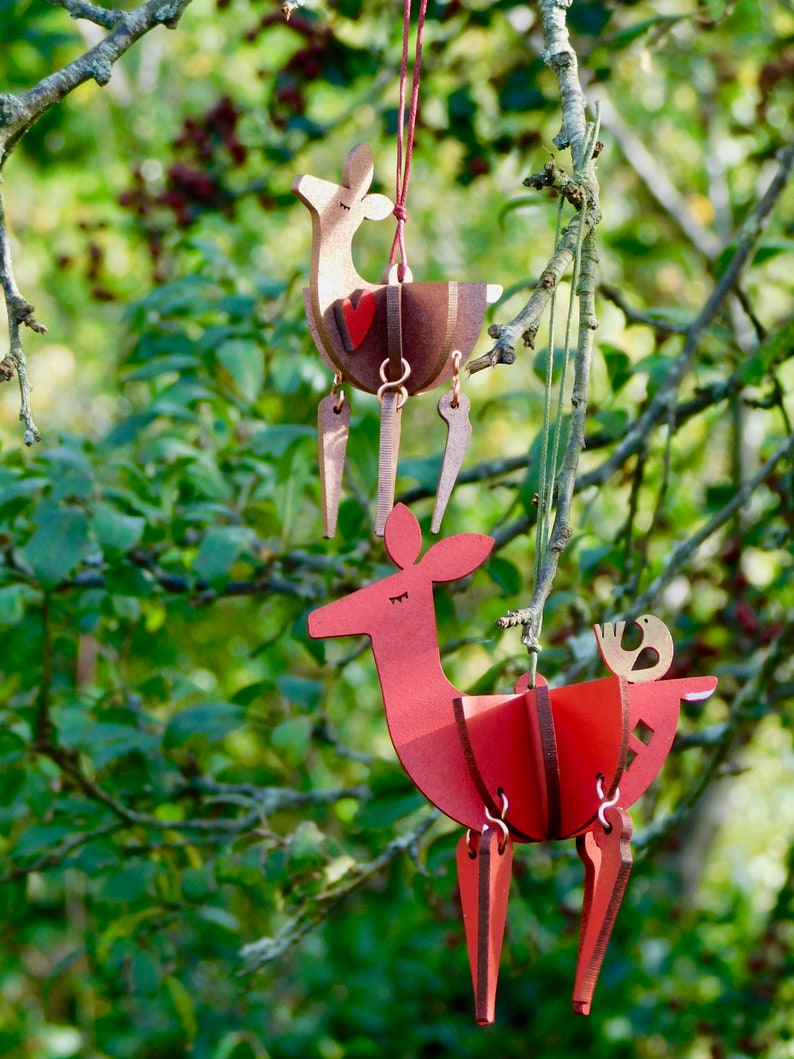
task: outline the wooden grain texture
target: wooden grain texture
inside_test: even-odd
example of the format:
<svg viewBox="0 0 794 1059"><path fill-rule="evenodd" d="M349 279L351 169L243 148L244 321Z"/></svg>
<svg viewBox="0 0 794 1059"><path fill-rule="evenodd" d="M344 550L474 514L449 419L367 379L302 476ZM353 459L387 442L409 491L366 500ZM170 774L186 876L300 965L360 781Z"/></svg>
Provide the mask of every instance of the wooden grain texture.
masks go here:
<svg viewBox="0 0 794 1059"><path fill-rule="evenodd" d="M452 391L447 391L441 397L438 403L438 414L447 425L447 436L431 526L431 532L438 533L446 508L459 473L472 435L472 429L469 417L471 402L465 393L458 393L456 401Z"/></svg>
<svg viewBox="0 0 794 1059"><path fill-rule="evenodd" d="M355 234L366 219L383 220L392 214L393 204L386 196L368 192L375 172L371 150L365 143L352 148L344 163L341 185L306 174L296 177L291 189L307 207L312 219L312 257L309 288L303 294L310 330L322 357L356 387L374 394L380 386L379 366L388 354L389 341L385 289L389 284L368 282L358 273L353 260L352 245ZM400 285L406 294L403 316L402 355L412 367L409 394L420 393L452 378L454 369L450 356L453 349L461 350L461 365L468 359L481 332L486 304L501 295L501 287L475 282L412 282L409 274ZM397 277L396 269L386 269L386 278ZM373 293L376 299L374 311L370 298ZM364 316L370 321L365 329Z"/></svg>
<svg viewBox="0 0 794 1059"><path fill-rule="evenodd" d="M393 508L397 466L402 423L401 395L399 391L387 391L382 395L381 404L379 447L377 504L375 523L375 534L383 537L387 520Z"/></svg>
<svg viewBox="0 0 794 1059"><path fill-rule="evenodd" d="M622 620L612 624L594 625L594 632L603 661L614 674L626 677L629 682L636 683L657 680L665 675L671 666L674 654L674 645L672 637L665 624L655 615L643 614L634 621L634 625L641 630L642 636L640 644L632 649L623 649L622 643L626 622ZM649 666L634 668L646 650L655 654L655 662Z"/></svg>
<svg viewBox="0 0 794 1059"><path fill-rule="evenodd" d="M321 400L318 410L319 464L323 534L327 539L334 536L337 521L350 421L350 407L347 401L340 402L339 395L332 394Z"/></svg>

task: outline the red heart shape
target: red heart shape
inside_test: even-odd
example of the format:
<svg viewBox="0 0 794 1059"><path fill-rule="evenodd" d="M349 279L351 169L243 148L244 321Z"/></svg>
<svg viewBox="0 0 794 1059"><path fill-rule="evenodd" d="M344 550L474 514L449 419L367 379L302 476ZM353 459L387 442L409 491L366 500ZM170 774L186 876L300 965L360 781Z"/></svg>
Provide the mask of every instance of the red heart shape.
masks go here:
<svg viewBox="0 0 794 1059"><path fill-rule="evenodd" d="M334 312L346 352L352 353L362 345L369 331L375 316L377 302L374 291L365 291L356 292L349 298L341 299L334 303ZM352 299L357 296L357 302L354 306Z"/></svg>

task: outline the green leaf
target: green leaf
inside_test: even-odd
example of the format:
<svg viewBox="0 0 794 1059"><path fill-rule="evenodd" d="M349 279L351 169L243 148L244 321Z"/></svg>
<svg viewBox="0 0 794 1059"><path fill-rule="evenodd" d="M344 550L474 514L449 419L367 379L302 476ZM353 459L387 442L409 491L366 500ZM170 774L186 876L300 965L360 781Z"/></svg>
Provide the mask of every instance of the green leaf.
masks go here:
<svg viewBox="0 0 794 1059"><path fill-rule="evenodd" d="M429 457L400 460L399 467L399 473L402 478L409 478L417 482L419 486L423 489L435 492L438 482L443 457L439 454Z"/></svg>
<svg viewBox="0 0 794 1059"><path fill-rule="evenodd" d="M0 588L0 626L11 627L23 619L25 612L25 604L36 600L36 594L30 586L17 584L18 585L8 585Z"/></svg>
<svg viewBox="0 0 794 1059"><path fill-rule="evenodd" d="M35 825L29 828L19 836L14 852L15 858L29 857L36 856L42 853L51 851L58 847L64 839L72 833L70 826L51 824L53 825Z"/></svg>
<svg viewBox="0 0 794 1059"><path fill-rule="evenodd" d="M624 351L609 345L603 345L601 351L605 362L611 389L613 393L619 392L631 377L632 372L630 357Z"/></svg>
<svg viewBox="0 0 794 1059"><path fill-rule="evenodd" d="M212 892L214 888L214 873L211 865L205 865L195 868L186 868L181 875L181 889L186 900L193 901L201 901L206 899Z"/></svg>
<svg viewBox="0 0 794 1059"><path fill-rule="evenodd" d="M612 439L616 439L620 437L624 434L627 427L629 418L627 412L623 409L612 409L614 410L601 409L594 414L592 418L606 437Z"/></svg>
<svg viewBox="0 0 794 1059"><path fill-rule="evenodd" d="M13 764L24 760L27 753L27 745L21 737L12 731L6 730L0 731L0 763L4 766L9 766Z"/></svg>
<svg viewBox="0 0 794 1059"><path fill-rule="evenodd" d="M766 338L760 345L752 357L748 358L741 366L739 372L741 380L748 385L759 385L774 367L788 357L794 344L794 320L789 320L777 331Z"/></svg>
<svg viewBox="0 0 794 1059"><path fill-rule="evenodd" d="M608 42L611 48L616 50L626 47L656 27L675 24L679 19L675 17L660 16L637 22L621 29L609 35Z"/></svg>
<svg viewBox="0 0 794 1059"><path fill-rule="evenodd" d="M299 438L315 438L315 429L295 424L281 424L258 431L250 438L250 445L253 452L257 455L264 456L268 455L278 458L282 457L292 443Z"/></svg>
<svg viewBox="0 0 794 1059"><path fill-rule="evenodd" d="M99 892L98 899L111 903L133 903L141 899L162 870L159 864L147 861L139 861L123 868L106 879Z"/></svg>
<svg viewBox="0 0 794 1059"><path fill-rule="evenodd" d="M211 584L225 579L251 537L250 531L246 527L226 526L208 531L202 540L196 557L193 563L193 569L196 575Z"/></svg>
<svg viewBox="0 0 794 1059"><path fill-rule="evenodd" d="M155 734L122 724L95 721L85 717L86 724L76 744L76 748L87 754L97 769L103 769L111 762L136 751L147 757L155 751L159 743L159 739Z"/></svg>
<svg viewBox="0 0 794 1059"><path fill-rule="evenodd" d="M97 502L91 505L92 530L104 553L125 554L139 544L147 524L143 517L126 515L108 503Z"/></svg>
<svg viewBox="0 0 794 1059"><path fill-rule="evenodd" d="M618 563L618 555L617 551L613 545L608 544L581 549L578 554L578 562L580 573L586 575L593 573L608 559L612 559L613 566Z"/></svg>
<svg viewBox="0 0 794 1059"><path fill-rule="evenodd" d="M270 740L272 746L282 752L285 759L289 765L296 765L304 760L309 746L312 728L311 719L305 716L289 718L273 728Z"/></svg>
<svg viewBox="0 0 794 1059"><path fill-rule="evenodd" d="M40 581L47 587L53 587L63 581L82 560L88 539L89 521L84 511L76 507L56 505L49 502L43 502L37 507L36 522L39 527L23 551L24 558Z"/></svg>
<svg viewBox="0 0 794 1059"><path fill-rule="evenodd" d="M380 829L388 827L414 812L425 803L424 797L417 791L408 794L383 798L373 798L356 816L356 823L363 829Z"/></svg>
<svg viewBox="0 0 794 1059"><path fill-rule="evenodd" d="M321 681L313 680L295 675L289 674L277 678L276 685L279 691L290 703L298 705L308 712L315 710L319 704L323 691L323 685Z"/></svg>
<svg viewBox="0 0 794 1059"><path fill-rule="evenodd" d="M486 571L493 580L500 588L504 596L516 595L520 590L522 583L521 575L515 564L497 555L490 558L486 565Z"/></svg>
<svg viewBox="0 0 794 1059"><path fill-rule="evenodd" d="M116 941L132 937L139 929L142 923L161 914L160 909L156 907L151 907L121 915L116 915L101 935L97 944L96 954L100 963L106 962L113 946Z"/></svg>
<svg viewBox="0 0 794 1059"><path fill-rule="evenodd" d="M28 498L41 491L50 484L49 478L32 476L30 477L21 477L0 487L0 508L20 498Z"/></svg>
<svg viewBox="0 0 794 1059"><path fill-rule="evenodd" d="M265 372L263 351L259 344L251 340L238 338L226 341L218 348L216 355L223 367L227 370L239 392L249 400L254 400L260 393L264 383Z"/></svg>
<svg viewBox="0 0 794 1059"><path fill-rule="evenodd" d="M326 840L324 835L313 821L302 821L290 838L287 849L287 865L293 872L303 872L321 867L325 862L325 850Z"/></svg>
<svg viewBox="0 0 794 1059"><path fill-rule="evenodd" d="M162 743L166 749L180 747L192 740L206 741L210 743L219 741L243 724L245 719L245 710L241 706L228 702L221 701L204 703L184 709L171 720L166 729Z"/></svg>
<svg viewBox="0 0 794 1059"><path fill-rule="evenodd" d="M176 1012L189 1045L194 1041L197 1031L197 1027L194 1004L190 992L173 976L167 976L164 980Z"/></svg>
<svg viewBox="0 0 794 1059"><path fill-rule="evenodd" d="M172 353L174 354L156 358L131 371L123 373L126 381L138 381L150 379L162 374L174 372L180 372L188 369L201 367L201 360L193 355L181 353Z"/></svg>
<svg viewBox="0 0 794 1059"><path fill-rule="evenodd" d="M156 996L160 988L160 963L146 950L136 949L132 956L130 971L130 975L133 992L147 996Z"/></svg>
<svg viewBox="0 0 794 1059"><path fill-rule="evenodd" d="M240 1031L235 1031L223 1037L216 1049L212 1052L211 1059L270 1059L270 1053L260 1041L252 1032Z"/></svg>
<svg viewBox="0 0 794 1059"><path fill-rule="evenodd" d="M633 365L632 372L639 374L647 373L652 390L656 390L663 382L673 363L673 358L657 354L650 354Z"/></svg>

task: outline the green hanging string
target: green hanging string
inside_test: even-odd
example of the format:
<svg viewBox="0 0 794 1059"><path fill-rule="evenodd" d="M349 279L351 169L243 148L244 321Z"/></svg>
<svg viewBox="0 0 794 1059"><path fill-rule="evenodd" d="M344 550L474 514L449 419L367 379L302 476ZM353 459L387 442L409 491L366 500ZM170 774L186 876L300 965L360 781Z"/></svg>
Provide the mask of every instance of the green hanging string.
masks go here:
<svg viewBox="0 0 794 1059"><path fill-rule="evenodd" d="M551 539L551 517L554 504L554 486L559 467L559 455L563 421L563 402L571 356L574 310L581 269L581 260L585 228L583 222L579 228L578 238L572 266L569 298L562 355L553 440L551 415L555 350L555 334L557 291L556 285L550 299L550 313L544 393L544 401L535 542L534 581L536 586L540 578L543 560ZM529 686L534 688L537 674L537 662L540 649L538 641L542 627L543 615L537 620L537 632L534 642L529 645ZM598 120L589 126L582 157L583 161L592 157L599 128ZM558 208L554 248L558 249L562 233L563 210L565 199L561 196Z"/></svg>

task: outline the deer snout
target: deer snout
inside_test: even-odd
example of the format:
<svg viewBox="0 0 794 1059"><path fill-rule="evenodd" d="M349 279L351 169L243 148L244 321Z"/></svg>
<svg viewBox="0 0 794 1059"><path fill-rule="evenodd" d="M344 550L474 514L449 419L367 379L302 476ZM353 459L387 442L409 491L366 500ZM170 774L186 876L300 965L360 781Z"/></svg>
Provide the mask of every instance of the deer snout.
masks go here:
<svg viewBox="0 0 794 1059"><path fill-rule="evenodd" d="M313 611L308 615L307 624L309 634L312 639L320 639L364 634L367 630L365 620L359 617L358 608L350 602L352 597L348 596L327 604Z"/></svg>

